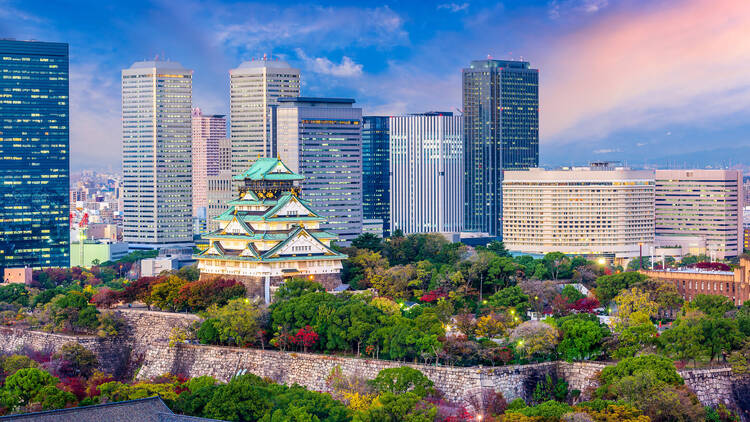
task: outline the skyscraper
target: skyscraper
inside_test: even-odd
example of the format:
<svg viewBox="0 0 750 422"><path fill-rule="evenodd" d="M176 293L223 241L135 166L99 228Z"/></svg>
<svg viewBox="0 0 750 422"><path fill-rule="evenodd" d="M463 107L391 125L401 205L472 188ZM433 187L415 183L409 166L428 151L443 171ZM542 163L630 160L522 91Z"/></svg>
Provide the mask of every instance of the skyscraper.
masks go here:
<svg viewBox="0 0 750 422"><path fill-rule="evenodd" d="M226 139L226 117L222 115L204 115L200 108L195 108L192 113L192 172L193 216L198 216L200 208L207 209L207 185L208 177L219 175L219 145L222 139Z"/></svg>
<svg viewBox="0 0 750 422"><path fill-rule="evenodd" d="M311 202L311 206L328 218L327 222L321 224L321 228L331 231L339 236L343 242L348 242L360 235L362 231L362 144L361 133L362 109L353 107L354 99L301 97L292 99L281 99L278 111L278 155L293 170L306 178L301 183L303 197Z"/></svg>
<svg viewBox="0 0 750 422"><path fill-rule="evenodd" d="M362 130L362 157L363 187L363 219L375 219L383 221L383 231L382 236L388 236L390 232L389 225L389 182L389 116L364 116Z"/></svg>
<svg viewBox="0 0 750 422"><path fill-rule="evenodd" d="M0 269L16 267L66 267L70 265L69 226L69 70L68 43L59 43L0 40L0 149L1 164L0 168Z"/></svg>
<svg viewBox="0 0 750 422"><path fill-rule="evenodd" d="M176 62L160 61L137 62L122 72L123 200L123 240L136 247L154 248L171 244L192 244L192 174L191 170L192 128L191 118L192 96L192 71L186 69Z"/></svg>
<svg viewBox="0 0 750 422"><path fill-rule="evenodd" d="M264 55L262 59L243 62L239 67L230 71L230 134L232 146L232 171L234 175L242 173L259 157L272 157L276 155L275 146L276 141L275 124L277 100L281 98L298 97L300 93L300 71L283 61L269 59Z"/></svg>
<svg viewBox="0 0 750 422"><path fill-rule="evenodd" d="M539 112L538 89L538 69L531 69L528 62L497 60L471 61L470 67L463 70L464 153L465 157L465 230L488 233L493 236L502 236L502 189L503 171L538 167L538 128Z"/></svg>
<svg viewBox="0 0 750 422"><path fill-rule="evenodd" d="M462 118L449 112L430 113L391 117L389 122L390 134L390 219L393 230L400 229L406 234L432 232L461 232L463 223L463 180L464 174L463 163Z"/></svg>
<svg viewBox="0 0 750 422"><path fill-rule="evenodd" d="M217 174L207 176L207 198L206 227L209 232L216 230L220 227L219 221L213 220L226 210L226 203L232 200L234 194L232 188L231 161L231 143L229 139L225 138L219 141L217 166L218 170Z"/></svg>

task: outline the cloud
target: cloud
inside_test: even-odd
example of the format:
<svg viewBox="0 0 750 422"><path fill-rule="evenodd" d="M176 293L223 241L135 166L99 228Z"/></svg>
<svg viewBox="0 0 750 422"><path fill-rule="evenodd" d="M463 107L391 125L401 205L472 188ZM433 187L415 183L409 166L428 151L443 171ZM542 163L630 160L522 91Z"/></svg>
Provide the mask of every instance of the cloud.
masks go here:
<svg viewBox="0 0 750 422"><path fill-rule="evenodd" d="M750 110L750 24L750 3L730 0L688 0L677 7L673 4L618 11L576 31L539 47L540 89L541 112L540 121L540 135L548 140L571 140L606 136L622 129L651 129L677 123L694 125Z"/></svg>
<svg viewBox="0 0 750 422"><path fill-rule="evenodd" d="M614 149L598 149L593 151L594 154L605 154L618 153L622 152L622 150L618 148Z"/></svg>
<svg viewBox="0 0 750 422"><path fill-rule="evenodd" d="M451 12L452 13L454 13L468 9L469 5L470 4L465 2L460 4L454 3L439 4L437 7L438 10L445 9Z"/></svg>
<svg viewBox="0 0 750 422"><path fill-rule="evenodd" d="M306 7L270 8L263 10L261 5L254 5L246 13L235 8L218 9L211 20L216 23L215 41L221 46L237 49L241 53L248 50L257 52L259 48L273 48L279 46L313 46L317 48L335 49L354 46L363 47L390 48L397 45L404 45L408 43L408 34L404 29L404 21L401 16L387 6L367 9L357 8L322 7ZM257 19L261 15L265 19Z"/></svg>
<svg viewBox="0 0 750 422"><path fill-rule="evenodd" d="M550 19L559 19L561 16L576 13L582 13L589 14L598 12L608 6L609 2L608 0L551 0L548 4L548 8L547 12Z"/></svg>
<svg viewBox="0 0 750 422"><path fill-rule="evenodd" d="M305 54L303 50L298 48L295 51L300 59L304 62L309 69L317 73L341 77L353 77L362 75L364 65L355 63L352 59L347 56L343 56L340 64L336 64L329 59L324 57L310 57Z"/></svg>

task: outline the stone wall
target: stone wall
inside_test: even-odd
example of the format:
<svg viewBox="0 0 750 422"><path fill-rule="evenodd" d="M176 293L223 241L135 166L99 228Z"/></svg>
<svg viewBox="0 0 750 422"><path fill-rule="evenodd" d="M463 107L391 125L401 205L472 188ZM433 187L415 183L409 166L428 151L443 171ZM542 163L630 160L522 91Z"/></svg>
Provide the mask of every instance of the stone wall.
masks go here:
<svg viewBox="0 0 750 422"><path fill-rule="evenodd" d="M175 347L163 345L153 347L148 350L138 375L138 379L147 379L167 372L192 377L202 375L209 375L226 382L237 373L246 372L269 378L279 383L298 384L317 391L326 391L326 376L338 365L344 375L373 379L381 369L409 366L421 370L449 400L465 401L483 388L491 388L502 393L509 400L518 397L529 399L537 381L543 379L546 374L554 374L557 364L553 362L530 365L495 367L439 367L380 360L264 350L206 346L182 345Z"/></svg>
<svg viewBox="0 0 750 422"><path fill-rule="evenodd" d="M123 375L123 369L129 357L129 349L122 347L118 338L101 338L94 336L74 336L3 327L0 330L0 353L7 354L26 354L34 352L44 355L50 355L58 351L65 343L76 342L93 352L98 357L100 370L117 375Z"/></svg>

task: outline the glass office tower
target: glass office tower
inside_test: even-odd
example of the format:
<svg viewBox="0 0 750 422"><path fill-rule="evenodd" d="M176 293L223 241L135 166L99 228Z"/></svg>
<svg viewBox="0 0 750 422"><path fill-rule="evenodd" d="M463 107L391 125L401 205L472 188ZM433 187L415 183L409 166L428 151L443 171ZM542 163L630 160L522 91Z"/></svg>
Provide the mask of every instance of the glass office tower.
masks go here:
<svg viewBox="0 0 750 422"><path fill-rule="evenodd" d="M385 116L363 116L362 139L363 211L363 219L379 219L383 221L383 236L389 236L390 232L389 199L389 117Z"/></svg>
<svg viewBox="0 0 750 422"><path fill-rule="evenodd" d="M531 69L529 62L498 60L471 61L470 67L463 69L464 151L465 163L465 195L464 230L487 233L493 236L502 236L502 189L503 171L538 167L538 122L539 118L538 69Z"/></svg>
<svg viewBox="0 0 750 422"><path fill-rule="evenodd" d="M69 254L69 120L68 43L59 43L0 40L0 269L27 266L35 268L48 267L68 267L70 263Z"/></svg>

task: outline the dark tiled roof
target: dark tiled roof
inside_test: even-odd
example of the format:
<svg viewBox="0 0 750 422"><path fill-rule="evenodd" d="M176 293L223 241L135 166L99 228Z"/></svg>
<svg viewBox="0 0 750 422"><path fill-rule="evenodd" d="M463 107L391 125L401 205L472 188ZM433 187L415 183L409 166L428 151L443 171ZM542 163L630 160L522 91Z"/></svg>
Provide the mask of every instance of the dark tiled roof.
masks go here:
<svg viewBox="0 0 750 422"><path fill-rule="evenodd" d="M6 421L65 422L71 421L76 422L128 422L132 421L145 422L185 422L210 421L210 419L198 418L173 414L159 397L155 397L88 406L22 414L0 417L0 421Z"/></svg>

